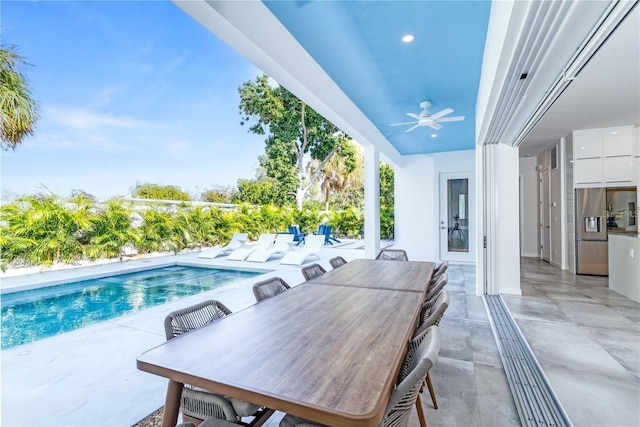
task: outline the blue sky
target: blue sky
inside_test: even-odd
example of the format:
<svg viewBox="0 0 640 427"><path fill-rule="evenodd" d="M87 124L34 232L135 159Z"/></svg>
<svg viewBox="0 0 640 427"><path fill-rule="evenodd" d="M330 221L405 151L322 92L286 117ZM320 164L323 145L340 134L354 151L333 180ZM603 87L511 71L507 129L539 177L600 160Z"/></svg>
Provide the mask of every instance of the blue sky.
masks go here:
<svg viewBox="0 0 640 427"><path fill-rule="evenodd" d="M27 139L14 151L1 152L2 198L41 191L41 183L57 194L65 196L73 189L81 189L101 198L128 194L137 183L173 184L194 193L216 185L235 185L238 178L254 178L258 155L263 153L263 137L251 134L239 122L237 89L243 82L253 79L262 72L168 1L1 1L2 43L15 45L33 66L26 69L34 95L40 106L40 116L35 135Z"/></svg>

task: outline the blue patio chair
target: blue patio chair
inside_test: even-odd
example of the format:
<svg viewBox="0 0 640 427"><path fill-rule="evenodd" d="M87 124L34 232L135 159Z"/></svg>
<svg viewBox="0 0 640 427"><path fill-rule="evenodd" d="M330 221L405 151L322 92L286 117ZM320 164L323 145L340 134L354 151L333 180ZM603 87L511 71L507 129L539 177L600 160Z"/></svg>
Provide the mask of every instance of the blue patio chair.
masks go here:
<svg viewBox="0 0 640 427"><path fill-rule="evenodd" d="M333 245L333 242L340 243L342 243L337 239L333 237L332 236L332 226L330 225L326 225L322 224L318 226L318 231L314 232L315 235L324 235L325 237L325 244L329 244Z"/></svg>
<svg viewBox="0 0 640 427"><path fill-rule="evenodd" d="M300 229L299 225L289 225L288 227L289 233L294 235L293 241L297 243L295 244L298 245L305 242L306 233L302 232Z"/></svg>

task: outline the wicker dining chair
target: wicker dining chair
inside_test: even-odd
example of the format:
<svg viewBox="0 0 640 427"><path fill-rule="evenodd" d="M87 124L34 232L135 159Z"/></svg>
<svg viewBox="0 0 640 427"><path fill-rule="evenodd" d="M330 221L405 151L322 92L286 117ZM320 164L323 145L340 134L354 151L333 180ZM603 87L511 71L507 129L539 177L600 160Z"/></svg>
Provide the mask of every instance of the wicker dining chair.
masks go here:
<svg viewBox="0 0 640 427"><path fill-rule="evenodd" d="M316 263L303 267L301 270L304 277L306 281L308 281L325 273L326 273L326 270L320 265Z"/></svg>
<svg viewBox="0 0 640 427"><path fill-rule="evenodd" d="M424 303L421 309L420 317L418 322L418 326L420 326L426 322L427 320L440 304L446 303L447 307L450 303L450 296L449 292L443 289L439 293L436 297L431 300ZM434 324L439 325L442 315L437 319Z"/></svg>
<svg viewBox="0 0 640 427"><path fill-rule="evenodd" d="M414 338L419 336L431 327L435 325L438 326L445 312L450 304L450 295L446 290L441 292L442 297L438 299L438 303L436 304L430 309L428 314L425 319L419 319L421 320L414 333ZM425 379L425 382L428 388L434 408L438 410L438 405L434 388L429 373L428 373Z"/></svg>
<svg viewBox="0 0 640 427"><path fill-rule="evenodd" d="M253 416L257 418L265 414L269 410L262 408L258 405L233 398L229 398L185 384L181 399L181 408L184 420L188 422L194 421L198 423L211 417L216 418L222 418L232 422L240 422L241 418ZM166 339L170 340L178 336L207 325L231 314L231 310L217 300L208 300L189 307L171 312L166 317L164 323Z"/></svg>
<svg viewBox="0 0 640 427"><path fill-rule="evenodd" d="M259 302L265 299L269 298L286 291L291 287L282 279L278 277L273 277L268 279L258 282L253 285L253 292L257 302Z"/></svg>
<svg viewBox="0 0 640 427"><path fill-rule="evenodd" d="M440 340L440 328L436 325L430 325L429 327L424 329L419 333L415 334L409 345L399 372L397 381L399 382L408 375L410 365L410 361L416 351L426 341L434 340L434 336L437 336L438 343ZM422 385L426 383L428 387L435 409L438 408L434 390L430 376L430 369L424 377L419 391L422 392ZM426 421L422 407L420 396L419 393L416 402L416 407L420 424L421 427L427 427Z"/></svg>
<svg viewBox="0 0 640 427"><path fill-rule="evenodd" d="M441 290L445 287L448 282L448 275L444 272L436 281L431 283L427 290L427 294L424 301L428 303L433 301L439 294Z"/></svg>
<svg viewBox="0 0 640 427"><path fill-rule="evenodd" d="M409 261L406 251L401 249L381 249L376 258L376 260L385 260L404 261Z"/></svg>
<svg viewBox="0 0 640 427"><path fill-rule="evenodd" d="M435 363L440 349L440 331L438 327L434 327L422 336L415 339L411 342L403 363L403 367L398 378L397 384L392 392L386 407L382 421L379 425L383 427L406 427L409 422L412 407L417 406L419 418L424 421L424 416L419 400L419 391L426 376ZM280 422L279 427L317 427L323 425L287 414Z"/></svg>
<svg viewBox="0 0 640 427"><path fill-rule="evenodd" d="M347 263L347 262L344 258L340 256L336 256L336 257L330 259L329 262L333 269L337 268Z"/></svg>
<svg viewBox="0 0 640 427"><path fill-rule="evenodd" d="M443 261L435 268L432 277L432 282L436 281L441 275L445 273L449 266L449 262L447 261Z"/></svg>

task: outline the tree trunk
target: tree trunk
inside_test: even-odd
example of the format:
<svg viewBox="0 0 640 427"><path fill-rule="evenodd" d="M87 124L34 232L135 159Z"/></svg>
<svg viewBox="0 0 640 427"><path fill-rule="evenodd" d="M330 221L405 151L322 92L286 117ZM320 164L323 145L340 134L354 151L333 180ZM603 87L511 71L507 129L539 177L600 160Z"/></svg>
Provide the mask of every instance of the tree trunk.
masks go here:
<svg viewBox="0 0 640 427"><path fill-rule="evenodd" d="M315 172L311 176L308 183L305 186L303 179L305 175L302 166L302 160L300 157L298 160L298 174L300 179L300 183L298 188L296 191L296 202L298 210L302 210L302 203L305 195L318 179L324 167L327 162L337 151L337 147L334 147L326 157L322 161Z"/></svg>

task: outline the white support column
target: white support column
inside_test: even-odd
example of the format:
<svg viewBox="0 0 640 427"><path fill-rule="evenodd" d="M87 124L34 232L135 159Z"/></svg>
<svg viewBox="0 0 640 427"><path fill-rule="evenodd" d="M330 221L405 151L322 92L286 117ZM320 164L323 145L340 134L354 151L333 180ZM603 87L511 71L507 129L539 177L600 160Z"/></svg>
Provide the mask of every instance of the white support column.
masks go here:
<svg viewBox="0 0 640 427"><path fill-rule="evenodd" d="M566 270L569 268L568 264L567 241L567 230L568 226L567 215L567 191L566 164L566 141L565 137L561 137L557 151L558 155L558 160L557 165L560 170L560 207L561 229L561 261L562 269Z"/></svg>
<svg viewBox="0 0 640 427"><path fill-rule="evenodd" d="M485 184L485 166L484 155L485 157L484 147L480 145L476 147L475 154L475 168L476 174L475 178L476 192L476 202L475 206L476 222L476 291L476 295L480 296L486 293L485 286L486 264L486 251L484 242L486 234L485 213L485 206L487 202L485 196L486 189Z"/></svg>
<svg viewBox="0 0 640 427"><path fill-rule="evenodd" d="M372 259L376 256L380 248L380 189L379 166L380 157L379 150L373 146L364 146L364 203L365 207L364 212L365 258Z"/></svg>
<svg viewBox="0 0 640 427"><path fill-rule="evenodd" d="M519 231L519 169L518 148L510 147L504 144L495 144L483 146L484 158L484 211L485 235L487 239L486 260L486 294L521 294L520 286Z"/></svg>

